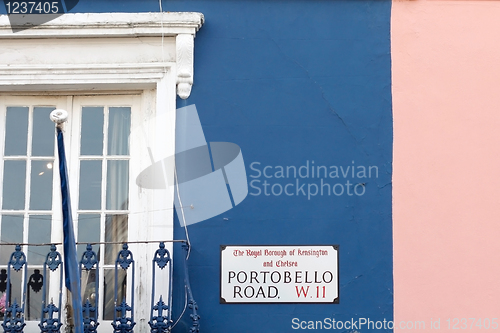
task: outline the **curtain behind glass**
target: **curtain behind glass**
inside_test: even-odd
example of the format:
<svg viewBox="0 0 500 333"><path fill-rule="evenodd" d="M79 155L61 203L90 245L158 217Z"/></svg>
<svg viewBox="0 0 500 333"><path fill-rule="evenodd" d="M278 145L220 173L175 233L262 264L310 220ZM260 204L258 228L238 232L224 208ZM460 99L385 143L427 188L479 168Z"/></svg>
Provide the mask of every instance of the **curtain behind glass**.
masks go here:
<svg viewBox="0 0 500 333"><path fill-rule="evenodd" d="M129 143L130 125L130 121L131 107L110 107L109 110L108 141L108 155L129 155Z"/></svg>
<svg viewBox="0 0 500 333"><path fill-rule="evenodd" d="M128 160L108 160L107 171L107 186L106 191L107 195L106 202L106 209L113 210L128 210L129 172L129 164ZM130 121L131 107L109 107L109 114L108 141L108 156L113 156L120 155L129 156L129 151Z"/></svg>

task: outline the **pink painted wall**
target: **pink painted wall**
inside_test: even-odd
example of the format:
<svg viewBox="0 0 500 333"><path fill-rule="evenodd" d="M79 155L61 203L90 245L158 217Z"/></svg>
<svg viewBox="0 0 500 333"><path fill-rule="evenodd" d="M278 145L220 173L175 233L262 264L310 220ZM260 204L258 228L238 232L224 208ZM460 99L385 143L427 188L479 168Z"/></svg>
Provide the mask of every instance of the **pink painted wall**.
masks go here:
<svg viewBox="0 0 500 333"><path fill-rule="evenodd" d="M500 1L423 1L394 1L392 12L392 60L394 128L394 172L393 177L395 322L420 320L426 322L428 332L430 320L441 318L441 330L447 330L447 318L500 318ZM469 331L485 332L477 327Z"/></svg>

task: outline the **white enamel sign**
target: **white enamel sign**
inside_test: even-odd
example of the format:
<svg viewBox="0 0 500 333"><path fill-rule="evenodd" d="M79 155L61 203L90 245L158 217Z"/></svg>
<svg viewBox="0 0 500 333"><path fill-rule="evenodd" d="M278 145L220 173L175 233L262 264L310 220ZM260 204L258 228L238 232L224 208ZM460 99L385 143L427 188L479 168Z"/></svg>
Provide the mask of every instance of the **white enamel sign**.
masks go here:
<svg viewBox="0 0 500 333"><path fill-rule="evenodd" d="M339 303L338 251L338 245L311 246L307 245L285 246L231 246L221 246L221 276L220 303Z"/></svg>

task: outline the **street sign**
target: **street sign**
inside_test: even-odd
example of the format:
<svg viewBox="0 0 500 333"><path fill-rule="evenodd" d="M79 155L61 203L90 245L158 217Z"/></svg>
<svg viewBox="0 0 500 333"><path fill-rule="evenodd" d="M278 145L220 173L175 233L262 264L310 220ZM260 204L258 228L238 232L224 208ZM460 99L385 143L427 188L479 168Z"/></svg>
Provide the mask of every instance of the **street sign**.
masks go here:
<svg viewBox="0 0 500 333"><path fill-rule="evenodd" d="M313 245L261 246L223 245L221 249L221 272L220 303L339 303L338 249L338 245Z"/></svg>

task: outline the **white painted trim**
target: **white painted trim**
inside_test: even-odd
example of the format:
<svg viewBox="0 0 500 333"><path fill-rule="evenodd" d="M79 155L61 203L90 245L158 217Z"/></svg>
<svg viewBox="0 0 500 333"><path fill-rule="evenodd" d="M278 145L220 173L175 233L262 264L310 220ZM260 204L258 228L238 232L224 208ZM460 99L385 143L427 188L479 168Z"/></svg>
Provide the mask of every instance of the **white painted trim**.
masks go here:
<svg viewBox="0 0 500 333"><path fill-rule="evenodd" d="M194 36L205 20L202 13L88 13L86 14L65 14L47 23L14 33L11 29L8 15L0 15L0 92L57 91L74 91L154 89L169 70L176 75L175 85L179 96L184 99L189 97L193 80Z"/></svg>
<svg viewBox="0 0 500 333"><path fill-rule="evenodd" d="M154 88L157 82L163 78L165 69L169 70L176 64L171 62L166 63L148 64L95 64L83 65L79 64L71 65L50 65L46 66L34 65L0 66L0 91L58 91L71 89L74 90L112 90L135 89L141 90Z"/></svg>
<svg viewBox="0 0 500 333"><path fill-rule="evenodd" d="M83 38L96 37L123 37L162 36L162 34L167 37L175 36L179 34L194 34L200 29L204 22L204 18L203 14L195 12L166 12L162 13L70 13L62 15L53 20L38 26L34 26L26 30L13 33L7 15L0 15L0 39L9 38L9 39L36 38L60 38L79 37ZM26 25L23 27L28 27L31 25Z"/></svg>

